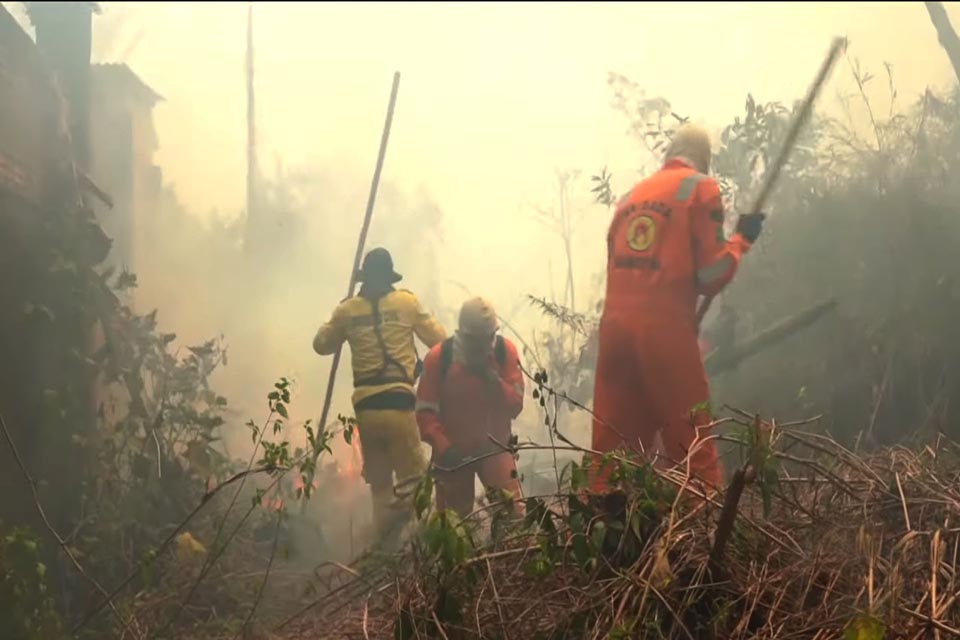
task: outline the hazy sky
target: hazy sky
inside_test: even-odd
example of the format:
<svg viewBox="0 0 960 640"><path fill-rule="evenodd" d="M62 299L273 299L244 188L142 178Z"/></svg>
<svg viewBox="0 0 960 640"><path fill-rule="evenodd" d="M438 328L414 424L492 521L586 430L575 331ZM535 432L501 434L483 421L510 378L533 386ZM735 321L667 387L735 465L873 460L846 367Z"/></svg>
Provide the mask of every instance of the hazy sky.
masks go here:
<svg viewBox="0 0 960 640"><path fill-rule="evenodd" d="M668 97L679 112L718 127L740 112L748 90L760 100L792 100L801 97L835 34L849 36L853 54L876 72L892 62L900 95L910 99L928 85L944 85L953 75L922 3L258 3L255 8L257 111L261 162L269 171L280 156L287 165L310 162L349 167L358 191L367 191L394 69L403 75L384 176L411 191L423 185L443 208L448 242L458 257L450 273L478 285L492 254L506 257L543 241L541 227L520 218L524 201L550 202L554 168L579 168L588 174L610 165L619 189L628 187L639 156L634 141L625 135L625 121L611 109L606 72L619 71L639 82L650 94ZM127 14L115 39L95 30L98 56L116 60L142 34L126 61L167 100L155 110L160 142L159 163L186 203L201 214L215 208L228 215L242 209L244 188L244 93L245 3L104 3L105 11ZM827 97L850 83L846 63L839 65ZM593 230L604 227L606 214L597 208L588 213ZM344 212L345 223L356 224L362 211ZM955 24L960 25L960 8L947 5Z"/></svg>
<svg viewBox="0 0 960 640"><path fill-rule="evenodd" d="M606 73L617 70L640 83L651 94L669 98L678 112L718 127L740 112L748 90L759 100L794 100L803 94L834 35L849 36L852 54L881 76L884 61L892 63L901 98L911 99L927 85L943 86L953 75L922 3L270 3L255 5L257 109L261 164L270 171L279 157L289 166L309 162L344 170L345 188L367 193L393 71L403 73L384 177L411 192L423 186L438 202L445 214L446 244L440 258L450 276L482 288L492 271L500 278L511 273L494 262L507 261L521 270L538 259L537 250L557 242L523 214L524 201L551 202L554 168L577 168L589 175L607 164L614 172L616 188L623 191L635 178L640 155L622 117L611 109ZM185 203L195 212L234 215L243 207L245 112L244 63L246 11L245 3L106 3L104 16L95 18L95 57L108 62L122 58L166 99L155 111L161 148L157 160ZM606 211L593 207L577 242L583 274L601 270ZM839 65L823 102L850 84L846 61ZM345 224L356 225L363 211L343 211ZM954 24L960 27L960 7L946 3Z"/></svg>

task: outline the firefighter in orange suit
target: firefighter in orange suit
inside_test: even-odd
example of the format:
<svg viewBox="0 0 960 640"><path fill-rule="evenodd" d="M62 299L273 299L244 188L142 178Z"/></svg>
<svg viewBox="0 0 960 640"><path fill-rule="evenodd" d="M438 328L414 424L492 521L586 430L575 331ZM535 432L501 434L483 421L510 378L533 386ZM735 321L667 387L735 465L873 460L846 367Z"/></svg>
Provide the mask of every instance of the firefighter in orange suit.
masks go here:
<svg viewBox="0 0 960 640"><path fill-rule="evenodd" d="M760 235L764 214L740 215L735 234L727 240L723 231L724 213L718 182L708 176L711 154L709 135L702 128L687 124L675 133L660 170L634 187L618 204L608 234L607 289L599 332L599 348L595 380L592 448L603 453L618 449L652 452L658 431L661 437L659 454L672 463L682 463L689 456L691 474L710 488L720 486L723 474L715 446L704 431L691 452L699 428L710 423L709 388L698 345L696 310L698 296L715 296L732 280L741 259ZM593 489L606 489L606 473L594 473Z"/></svg>
<svg viewBox="0 0 960 640"><path fill-rule="evenodd" d="M417 419L422 439L431 446L435 470L438 509L452 509L463 518L471 512L474 502L474 479L476 474L486 487L508 491L515 499L515 513L522 514L521 489L513 456L501 448L508 445L511 437L511 423L523 409L524 382L516 346L498 333L499 325L493 306L481 297L465 302L460 312L458 329L453 337L434 347L424 359L424 369L417 396ZM478 458L465 465L465 460Z"/></svg>
<svg viewBox="0 0 960 640"><path fill-rule="evenodd" d="M363 460L363 476L371 488L374 526L380 538L397 530L396 521L389 512L393 497L394 473L400 482L422 474L427 465L421 449L414 412L416 400L414 388L420 367L414 340L414 335L430 348L446 338L445 330L421 305L416 296L409 291L393 287L402 277L395 272L391 255L385 248L375 248L365 256L359 277L362 283L359 294L340 303L329 321L320 328L313 342L314 350L321 355L333 354L345 340L350 344L354 382L353 400Z"/></svg>

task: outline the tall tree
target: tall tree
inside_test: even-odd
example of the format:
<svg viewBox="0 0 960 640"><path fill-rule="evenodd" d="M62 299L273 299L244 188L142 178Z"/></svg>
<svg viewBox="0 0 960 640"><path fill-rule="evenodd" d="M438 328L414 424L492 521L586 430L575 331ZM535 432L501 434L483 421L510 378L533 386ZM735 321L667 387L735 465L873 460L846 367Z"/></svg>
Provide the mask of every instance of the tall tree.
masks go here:
<svg viewBox="0 0 960 640"><path fill-rule="evenodd" d="M253 2L248 4L247 21L246 64L247 116L247 156L246 179L246 209L247 217L245 247L248 251L251 249L252 239L257 236L259 220L257 218L258 209L257 190L257 176L255 110L254 68L253 21Z"/></svg>
<svg viewBox="0 0 960 640"><path fill-rule="evenodd" d="M926 7L938 35L938 40L947 53L959 82L960 80L960 38L951 24L947 13L942 2L925 2Z"/></svg>

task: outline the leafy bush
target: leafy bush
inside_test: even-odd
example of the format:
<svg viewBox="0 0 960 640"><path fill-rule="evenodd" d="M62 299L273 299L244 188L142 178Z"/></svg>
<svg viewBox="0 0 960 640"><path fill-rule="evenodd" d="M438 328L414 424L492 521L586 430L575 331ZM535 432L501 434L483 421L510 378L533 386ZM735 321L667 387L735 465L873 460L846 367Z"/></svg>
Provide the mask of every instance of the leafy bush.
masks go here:
<svg viewBox="0 0 960 640"><path fill-rule="evenodd" d="M3 632L3 637L9 640L51 640L62 637L60 621L53 598L48 590L47 583L48 578L46 565L41 561L38 539L32 531L24 527L16 527L6 530L0 525L0 628Z"/></svg>

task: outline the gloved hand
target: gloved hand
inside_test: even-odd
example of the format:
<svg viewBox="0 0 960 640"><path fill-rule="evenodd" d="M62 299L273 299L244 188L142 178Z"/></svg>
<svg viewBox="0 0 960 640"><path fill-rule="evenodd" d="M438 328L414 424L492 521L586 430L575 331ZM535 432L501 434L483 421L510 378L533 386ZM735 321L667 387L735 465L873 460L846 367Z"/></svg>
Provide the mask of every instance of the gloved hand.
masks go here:
<svg viewBox="0 0 960 640"><path fill-rule="evenodd" d="M483 369L481 376L487 384L495 386L501 382L501 379L497 371L492 368L492 366L488 366Z"/></svg>
<svg viewBox="0 0 960 640"><path fill-rule="evenodd" d="M765 213L760 212L756 213L739 215L736 227L736 232L742 235L751 244L755 242L762 232L763 223L766 217Z"/></svg>
<svg viewBox="0 0 960 640"><path fill-rule="evenodd" d="M488 384L493 385L499 382L500 378L490 362L481 363L468 365L468 370L475 375Z"/></svg>
<svg viewBox="0 0 960 640"><path fill-rule="evenodd" d="M451 445L439 455L436 458L434 462L436 466L445 469L452 469L460 465L466 459L466 455L456 447Z"/></svg>

